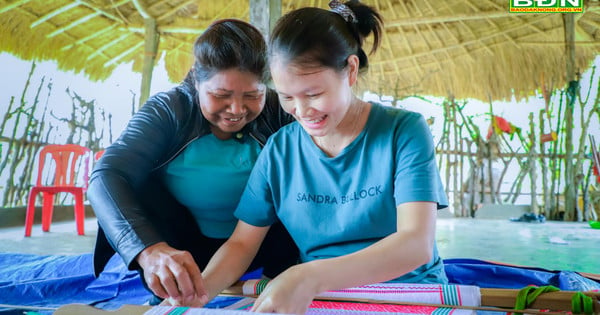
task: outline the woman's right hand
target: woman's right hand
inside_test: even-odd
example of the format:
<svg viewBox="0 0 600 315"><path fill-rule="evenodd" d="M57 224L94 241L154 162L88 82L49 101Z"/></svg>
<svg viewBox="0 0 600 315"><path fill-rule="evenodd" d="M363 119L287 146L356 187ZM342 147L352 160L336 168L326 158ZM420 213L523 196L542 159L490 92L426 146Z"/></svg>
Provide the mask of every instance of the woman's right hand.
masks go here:
<svg viewBox="0 0 600 315"><path fill-rule="evenodd" d="M143 275L148 287L152 290L154 294L164 299L168 299L171 304L176 305L198 307L202 306L208 302L208 296L204 287L200 269L189 252L175 249L164 242L160 242L144 249L137 257L137 262L143 270Z"/></svg>

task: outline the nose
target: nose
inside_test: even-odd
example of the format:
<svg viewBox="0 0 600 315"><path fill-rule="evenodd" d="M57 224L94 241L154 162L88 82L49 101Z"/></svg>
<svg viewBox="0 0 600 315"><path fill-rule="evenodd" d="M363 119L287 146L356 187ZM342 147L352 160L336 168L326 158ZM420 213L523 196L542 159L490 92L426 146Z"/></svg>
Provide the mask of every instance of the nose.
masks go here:
<svg viewBox="0 0 600 315"><path fill-rule="evenodd" d="M306 103L301 100L297 100L294 104L294 111L297 116L301 117L305 116L309 113L310 109L310 108Z"/></svg>
<svg viewBox="0 0 600 315"><path fill-rule="evenodd" d="M240 115L244 113L245 111L245 106L242 97L234 97L233 96L232 101L229 107L229 111L233 114L236 115Z"/></svg>

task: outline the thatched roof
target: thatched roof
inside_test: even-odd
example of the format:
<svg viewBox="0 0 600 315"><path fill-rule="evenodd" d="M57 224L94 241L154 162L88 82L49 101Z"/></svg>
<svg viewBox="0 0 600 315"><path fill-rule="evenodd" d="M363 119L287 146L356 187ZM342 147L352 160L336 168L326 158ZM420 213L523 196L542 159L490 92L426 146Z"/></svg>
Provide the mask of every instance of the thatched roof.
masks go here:
<svg viewBox="0 0 600 315"><path fill-rule="evenodd" d="M565 54L563 13L517 14L508 12L509 0L362 0L379 9L385 20L385 32L383 46L371 59L371 65L365 87L377 93L400 97L412 94L447 96L451 94L459 98L471 97L486 100L509 99L514 91L519 98L540 87L542 78L548 86L560 87L565 85ZM109 76L118 64L134 61L134 71L140 71L144 54L144 15L155 17L160 38L159 56L164 58L169 78L176 82L182 79L191 64L191 46L196 36L215 19L229 17L249 20L249 0L51 0L0 0L0 51L6 51L27 60L56 60L62 70L83 71L91 80L103 80ZM588 68L592 59L600 53L600 0L583 0L585 6L584 13L575 14L576 70L583 71ZM281 0L283 13L295 8L305 6L327 7L328 0Z"/></svg>

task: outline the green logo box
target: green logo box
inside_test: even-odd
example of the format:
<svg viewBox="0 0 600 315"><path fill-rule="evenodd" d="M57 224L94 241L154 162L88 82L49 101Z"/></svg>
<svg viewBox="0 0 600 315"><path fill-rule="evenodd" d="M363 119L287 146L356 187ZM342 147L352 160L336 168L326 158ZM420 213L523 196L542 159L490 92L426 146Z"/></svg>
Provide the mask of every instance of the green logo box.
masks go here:
<svg viewBox="0 0 600 315"><path fill-rule="evenodd" d="M509 0L509 12L512 13L583 13L583 0Z"/></svg>

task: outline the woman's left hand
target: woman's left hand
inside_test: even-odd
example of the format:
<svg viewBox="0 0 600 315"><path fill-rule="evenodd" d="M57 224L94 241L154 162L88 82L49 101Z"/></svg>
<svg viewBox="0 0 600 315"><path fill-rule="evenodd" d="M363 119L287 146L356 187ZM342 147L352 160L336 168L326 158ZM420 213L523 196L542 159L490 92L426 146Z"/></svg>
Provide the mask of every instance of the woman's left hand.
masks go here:
<svg viewBox="0 0 600 315"><path fill-rule="evenodd" d="M272 313L303 314L307 311L309 306L316 294L316 286L315 279L308 276L308 274L303 270L305 266L301 264L291 267L271 281L257 299L251 311Z"/></svg>

